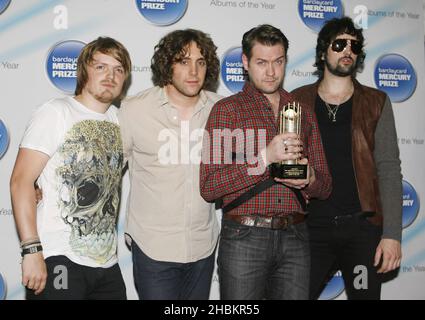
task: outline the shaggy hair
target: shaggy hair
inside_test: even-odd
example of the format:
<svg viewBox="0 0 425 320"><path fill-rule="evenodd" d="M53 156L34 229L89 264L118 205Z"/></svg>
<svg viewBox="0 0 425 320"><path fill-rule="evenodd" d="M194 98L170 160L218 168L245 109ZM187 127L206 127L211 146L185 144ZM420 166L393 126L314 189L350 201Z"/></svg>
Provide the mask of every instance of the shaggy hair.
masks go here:
<svg viewBox="0 0 425 320"><path fill-rule="evenodd" d="M82 50L78 58L77 65L77 85L75 91L75 95L79 95L87 84L88 76L87 67L93 60L94 55L98 52L111 56L121 63L124 69L126 78L124 82L122 93L118 99L121 99L125 94L130 84L131 63L130 56L126 48L119 42L114 39L107 37L98 37L97 39L87 44Z"/></svg>
<svg viewBox="0 0 425 320"><path fill-rule="evenodd" d="M172 83L173 67L174 63L180 62L186 56L187 50L191 42L195 42L200 50L201 53L205 59L207 68L203 89L211 91L216 91L218 84L218 80L220 64L216 52L217 48L210 37L210 36L198 30L189 29L177 30L170 33L163 37L155 47L154 54L151 61L152 79L155 86L163 87Z"/></svg>

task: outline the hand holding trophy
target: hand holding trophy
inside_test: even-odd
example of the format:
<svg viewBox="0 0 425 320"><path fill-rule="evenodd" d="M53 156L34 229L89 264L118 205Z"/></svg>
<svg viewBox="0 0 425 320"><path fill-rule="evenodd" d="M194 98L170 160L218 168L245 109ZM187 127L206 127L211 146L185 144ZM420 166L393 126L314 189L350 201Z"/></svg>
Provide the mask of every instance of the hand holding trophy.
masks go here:
<svg viewBox="0 0 425 320"><path fill-rule="evenodd" d="M301 129L301 121L302 109L299 103L294 102L286 104L283 108L279 113L279 134L290 133L295 133L300 137ZM299 159L294 160L287 160L280 162L276 163L272 163L270 168L272 177L276 178L285 179L307 179L307 165L299 163Z"/></svg>

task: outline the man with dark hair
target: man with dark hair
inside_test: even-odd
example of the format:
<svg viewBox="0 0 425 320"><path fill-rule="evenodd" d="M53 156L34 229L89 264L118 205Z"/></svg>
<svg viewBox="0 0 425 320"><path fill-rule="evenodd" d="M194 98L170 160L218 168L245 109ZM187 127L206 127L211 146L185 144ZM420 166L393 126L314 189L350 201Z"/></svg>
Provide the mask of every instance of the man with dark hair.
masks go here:
<svg viewBox="0 0 425 320"><path fill-rule="evenodd" d="M330 194L331 183L315 118L309 111L303 112L301 134L291 133L279 134L278 112L287 104L293 102L293 97L282 88L287 58L288 40L280 30L270 25L260 25L245 33L242 41L244 70L249 74L242 92L216 102L205 128L212 138L205 135L201 167L201 194L208 202L221 198L224 204L218 259L221 299L307 299L310 261L308 234L304 219L303 201L314 197L325 198ZM270 179L269 164L296 159L309 167L306 179ZM266 188L253 192L269 181L273 182Z"/></svg>
<svg viewBox="0 0 425 320"><path fill-rule="evenodd" d="M199 190L199 167L203 130L212 106L220 97L211 91L217 86L219 64L214 43L208 35L198 30L187 29L174 31L166 35L155 48L151 66L155 86L138 94L124 102L119 114L125 155L129 160L130 181L131 185L127 210L127 224L126 231L131 238L131 246L133 261L133 273L137 291L140 299L208 299L214 266L214 256L219 230L218 224L213 206L202 199Z"/></svg>
<svg viewBox="0 0 425 320"><path fill-rule="evenodd" d="M319 76L318 82L296 89L293 93L296 98L312 108L317 117L328 163L333 179L333 191L327 200L310 200L308 226L309 224L311 252L312 256L310 294L312 299L318 298L328 279L336 270L341 269L348 299L380 299L382 274L400 267L401 249L402 179L394 118L390 100L384 92L362 85L355 78L355 72L362 67L365 56L363 48L364 40L361 29L355 28L353 21L347 17L338 19L332 19L325 24L318 35L316 51L316 65Z"/></svg>
<svg viewBox="0 0 425 320"><path fill-rule="evenodd" d="M121 175L123 164L122 144L118 125L117 108L111 102L122 96L131 71L130 57L123 45L111 38L100 37L84 47L77 61L77 83L76 96L51 100L36 110L25 131L10 182L13 210L21 242L22 254L22 284L27 287L27 299L126 299L126 289L117 260L117 233L116 229L121 185ZM35 181L43 191L43 197L36 209Z"/></svg>

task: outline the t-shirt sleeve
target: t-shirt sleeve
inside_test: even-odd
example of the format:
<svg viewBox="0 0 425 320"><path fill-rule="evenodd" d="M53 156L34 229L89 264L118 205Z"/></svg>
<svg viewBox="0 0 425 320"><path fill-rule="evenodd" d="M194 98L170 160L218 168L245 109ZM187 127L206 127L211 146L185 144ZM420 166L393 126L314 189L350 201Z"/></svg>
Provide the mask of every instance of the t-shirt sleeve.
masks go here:
<svg viewBox="0 0 425 320"><path fill-rule="evenodd" d="M63 134L64 126L64 118L62 113L58 106L48 102L35 110L26 128L24 135L20 144L20 148L26 148L45 153L51 158L58 148Z"/></svg>

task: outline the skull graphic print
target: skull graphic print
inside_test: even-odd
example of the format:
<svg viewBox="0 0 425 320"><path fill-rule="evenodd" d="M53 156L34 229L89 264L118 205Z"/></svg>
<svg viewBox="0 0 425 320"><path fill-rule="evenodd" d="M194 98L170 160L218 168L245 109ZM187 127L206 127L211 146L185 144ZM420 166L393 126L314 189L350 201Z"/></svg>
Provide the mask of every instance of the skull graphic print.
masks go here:
<svg viewBox="0 0 425 320"><path fill-rule="evenodd" d="M56 169L56 174L59 179L59 195L58 204L61 210L62 219L70 228L69 243L72 250L77 255L87 257L101 264L106 262L115 255L117 242L116 229L121 187L121 178L123 162L122 143L118 126L108 121L86 120L76 123L66 135L65 141L58 150L64 163Z"/></svg>

